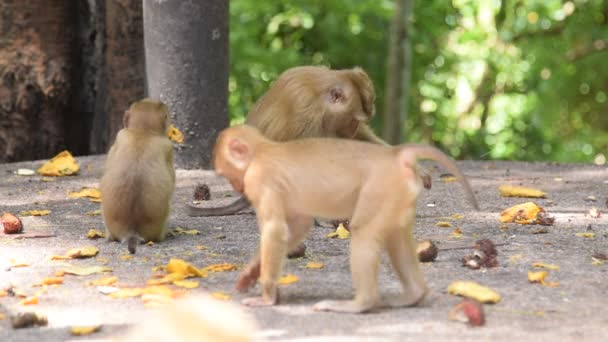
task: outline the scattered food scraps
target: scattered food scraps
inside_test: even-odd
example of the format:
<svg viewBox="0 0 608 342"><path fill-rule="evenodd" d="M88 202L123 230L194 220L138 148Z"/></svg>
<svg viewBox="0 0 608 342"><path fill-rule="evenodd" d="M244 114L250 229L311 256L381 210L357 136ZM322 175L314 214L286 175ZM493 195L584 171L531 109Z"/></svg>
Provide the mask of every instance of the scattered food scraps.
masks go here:
<svg viewBox="0 0 608 342"><path fill-rule="evenodd" d="M546 198L546 193L540 190L532 188L517 186L505 185L501 185L499 188L500 196L505 197L517 197L540 198Z"/></svg>
<svg viewBox="0 0 608 342"><path fill-rule="evenodd" d="M194 201L207 201L211 199L211 193L208 185L206 184L198 184L195 188L193 196Z"/></svg>
<svg viewBox="0 0 608 342"><path fill-rule="evenodd" d="M21 260L11 259L13 258L9 259L10 266L9 269L14 268L25 267L29 267L30 265L29 263Z"/></svg>
<svg viewBox="0 0 608 342"><path fill-rule="evenodd" d="M92 246L87 246L71 249L64 256L58 255L51 256L51 260L63 260L72 258L74 259L87 258L96 256L99 252L99 248Z"/></svg>
<svg viewBox="0 0 608 342"><path fill-rule="evenodd" d="M107 286L115 284L118 280L118 277L114 276L107 276L109 277L104 277L94 280L87 282L87 285L92 286Z"/></svg>
<svg viewBox="0 0 608 342"><path fill-rule="evenodd" d="M226 301L231 299L231 296L222 292L213 292L212 294L211 292L211 297L216 299Z"/></svg>
<svg viewBox="0 0 608 342"><path fill-rule="evenodd" d="M278 284L283 285L287 285L292 284L298 281L299 280L298 276L291 274L289 274L282 277L278 280Z"/></svg>
<svg viewBox="0 0 608 342"><path fill-rule="evenodd" d="M100 200L101 198L101 193L99 189L93 188L83 188L79 191L74 191L68 192L68 196L72 198L83 198L85 197L94 200Z"/></svg>
<svg viewBox="0 0 608 342"><path fill-rule="evenodd" d="M101 330L101 325L95 325L93 326L72 326L70 329L70 334L73 336L85 336L97 332Z"/></svg>
<svg viewBox="0 0 608 342"><path fill-rule="evenodd" d="M15 234L23 232L23 225L21 221L18 217L14 215L9 212L4 212L0 218L0 222L2 223L3 229L4 234Z"/></svg>
<svg viewBox="0 0 608 342"><path fill-rule="evenodd" d="M166 267L167 273L178 273L184 275L186 278L191 277L205 277L207 276L206 272L202 272L192 265L183 260L175 258L171 258Z"/></svg>
<svg viewBox="0 0 608 342"><path fill-rule="evenodd" d="M483 239L476 241L474 250L472 254L464 256L461 263L465 266L471 269L489 268L498 266L497 255L497 251L494 244L491 240L487 239Z"/></svg>
<svg viewBox="0 0 608 342"><path fill-rule="evenodd" d="M199 282L197 281L182 280L178 280L173 282L173 285L189 289L198 288L199 286Z"/></svg>
<svg viewBox="0 0 608 342"><path fill-rule="evenodd" d="M438 254L438 249L434 242L430 240L425 240L418 243L416 250L417 255L420 262L431 262L435 260Z"/></svg>
<svg viewBox="0 0 608 342"><path fill-rule="evenodd" d="M590 209L589 212L590 217L595 218L600 218L601 216L601 212L595 207L594 207Z"/></svg>
<svg viewBox="0 0 608 342"><path fill-rule="evenodd" d="M22 176L31 176L35 175L35 171L30 169L20 168L13 172L17 175Z"/></svg>
<svg viewBox="0 0 608 342"><path fill-rule="evenodd" d="M49 210L30 210L26 211L21 211L20 214L22 216L45 216L50 214L52 212Z"/></svg>
<svg viewBox="0 0 608 342"><path fill-rule="evenodd" d="M112 272L113 270L112 268L104 266L97 266L83 267L71 266L61 270L66 274L81 276L84 276L92 274L99 273Z"/></svg>
<svg viewBox="0 0 608 342"><path fill-rule="evenodd" d="M224 272L233 271L237 270L238 267L236 265L228 263L222 263L218 264L215 264L209 265L203 268L202 271L205 272Z"/></svg>
<svg viewBox="0 0 608 342"><path fill-rule="evenodd" d="M27 328L35 326L46 326L48 323L47 317L43 315L32 312L21 312L15 316L11 317L11 324L14 330L15 329Z"/></svg>
<svg viewBox="0 0 608 342"><path fill-rule="evenodd" d="M448 315L449 320L464 322L468 323L472 326L483 326L485 323L485 315L483 307L481 303L476 300L468 298L464 298L461 302L454 306L450 311Z"/></svg>
<svg viewBox="0 0 608 342"><path fill-rule="evenodd" d="M555 219L546 213L545 209L532 202L528 202L508 208L500 213L500 222L504 223L513 222L521 224L531 224L552 225Z"/></svg>
<svg viewBox="0 0 608 342"><path fill-rule="evenodd" d="M95 229L90 229L87 233L86 237L90 239L105 238L105 232L100 231Z"/></svg>
<svg viewBox="0 0 608 342"><path fill-rule="evenodd" d="M471 298L483 303L495 303L499 302L501 298L499 294L495 291L487 287L485 287L477 283L470 281L453 281L448 287L448 293L451 294Z"/></svg>
<svg viewBox="0 0 608 342"><path fill-rule="evenodd" d="M445 227L447 228L452 226L450 222L442 221L440 221L436 223L436 226L441 227Z"/></svg>
<svg viewBox="0 0 608 342"><path fill-rule="evenodd" d="M333 232L327 235L328 238L335 238L342 239L346 239L350 238L350 232L346 229L342 223L340 223L335 232Z"/></svg>
<svg viewBox="0 0 608 342"><path fill-rule="evenodd" d="M544 280L548 277L548 272L546 271L537 271L539 272L528 271L528 278L529 282L534 283L539 283L545 286L552 287L557 287L559 284L556 282L547 282Z"/></svg>
<svg viewBox="0 0 608 342"><path fill-rule="evenodd" d="M58 285L63 284L64 278L62 277L46 277L42 279L40 283L33 285L34 286L53 285Z"/></svg>
<svg viewBox="0 0 608 342"><path fill-rule="evenodd" d="M35 305L39 303L39 299L38 296L31 296L27 297L18 303L20 304L23 305Z"/></svg>
<svg viewBox="0 0 608 342"><path fill-rule="evenodd" d="M317 262L308 262L305 266L305 268L312 269L323 269L325 265L323 264L325 263Z"/></svg>
<svg viewBox="0 0 608 342"><path fill-rule="evenodd" d="M200 231L196 230L197 229L186 230L180 227L178 227L174 229L173 232L175 235L185 235L183 234L190 235L196 235L200 234Z"/></svg>
<svg viewBox="0 0 608 342"><path fill-rule="evenodd" d="M543 268L553 270L558 270L561 268L557 265L549 264L547 264L540 262L536 262L532 263L532 266L536 268Z"/></svg>
<svg viewBox="0 0 608 342"><path fill-rule="evenodd" d="M586 238L593 238L595 237L595 233L591 232L580 232L575 234L576 236Z"/></svg>
<svg viewBox="0 0 608 342"><path fill-rule="evenodd" d="M455 238L461 238L462 236L462 232L460 228L458 227L454 229L451 234L450 237Z"/></svg>
<svg viewBox="0 0 608 342"><path fill-rule="evenodd" d="M49 161L42 165L37 171L40 174L44 176L65 176L74 175L79 172L79 165L73 157L68 151L62 151L54 157Z"/></svg>
<svg viewBox="0 0 608 342"><path fill-rule="evenodd" d="M167 135L170 140L179 144L182 144L184 141L184 136L182 132L175 126L172 123L167 130Z"/></svg>

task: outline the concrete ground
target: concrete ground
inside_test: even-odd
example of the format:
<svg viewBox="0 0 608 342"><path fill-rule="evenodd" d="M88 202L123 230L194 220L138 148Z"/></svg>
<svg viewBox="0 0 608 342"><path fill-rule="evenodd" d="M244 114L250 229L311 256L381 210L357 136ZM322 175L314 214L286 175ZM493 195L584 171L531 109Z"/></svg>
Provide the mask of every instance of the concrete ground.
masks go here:
<svg viewBox="0 0 608 342"><path fill-rule="evenodd" d="M458 163L470 180L481 205L481 211L475 213L465 200L459 184L439 181L441 171L426 163L433 176L433 187L419 198L415 238L435 240L441 249L436 261L421 266L432 292L425 304L416 308L385 309L365 314L314 313L311 308L315 302L329 298L349 298L352 294L348 262L348 240L327 239L330 228L316 227L307 241L306 258L288 260L284 272L298 275L299 282L281 287L282 304L271 308L244 309L256 318L260 327L259 337L274 341L383 341L387 340L472 341L595 341L608 340L608 264L592 265L592 254L608 252L608 168L590 165L574 164L466 161ZM71 248L94 244L101 250L97 258L68 261L73 265L100 265L104 259L123 285L143 286L151 276L153 267L165 264L172 257L179 257L199 267L214 263L228 262L243 265L259 244L255 218L251 211L236 216L189 218L183 205L191 199L196 183L209 183L217 202L227 201L228 185L208 171L177 171L177 186L169 224L171 228L198 229L200 235L179 235L152 246L140 245L135 257L127 260L120 257L127 254L126 245L85 238L90 228L103 229L102 217L85 215L101 206L86 199L70 199L66 192L98 186L103 156L77 158L81 167L80 175L45 181L39 176L17 176L12 173L19 168L37 169L42 161L0 165L0 210L17 214L23 210L42 209L52 210L49 216L22 217L26 233L55 234L56 237L17 240L0 234L0 290L11 285L28 293L37 291L30 286L65 266L65 261L49 261L50 256L64 253ZM147 311L139 298L111 299L85 283L100 276L66 276L64 284L49 288L37 305L23 306L16 297L0 297L0 313L7 317L0 321L0 341L61 341L75 339L107 339L124 331ZM502 184L524 185L543 189L549 198L534 200L556 218L545 234L536 234L542 226L500 225L498 212L527 199L499 197L498 186ZM503 297L499 303L485 305L487 324L478 328L448 320L448 311L461 299L447 293L448 284L456 280L472 280L496 290ZM472 250L452 248L472 245L479 238L489 238L498 244L498 267L485 270L471 270L461 266L461 258ZM231 301L237 303L245 296L232 290L239 271L210 274L193 293L222 291L232 296ZM8 317L22 311L33 311L48 315L48 327L12 330ZM555 288L529 283L526 276L534 261L558 265L560 270L550 270L548 280L560 284ZM379 277L382 294L396 293L401 288L384 257ZM103 324L100 332L84 337L71 337L69 326ZM463 219L451 219L453 228L437 227L436 222L454 214L463 214ZM30 266L8 270L10 259L29 262ZM318 270L302 268L309 261L323 262L326 268ZM587 212L594 206L606 214L593 219ZM462 230L462 238L452 237L454 226ZM584 232L595 232L594 238L576 236ZM203 244L207 249L196 249Z"/></svg>

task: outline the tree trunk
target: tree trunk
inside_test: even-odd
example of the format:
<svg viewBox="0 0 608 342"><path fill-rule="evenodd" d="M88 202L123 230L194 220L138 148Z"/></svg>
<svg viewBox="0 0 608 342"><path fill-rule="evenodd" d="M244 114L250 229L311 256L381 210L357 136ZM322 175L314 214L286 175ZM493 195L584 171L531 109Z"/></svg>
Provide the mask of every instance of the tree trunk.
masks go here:
<svg viewBox="0 0 608 342"><path fill-rule="evenodd" d="M413 0L395 0L395 5L394 16L391 23L385 93L385 109L383 127L383 136L386 141L391 144L397 144L401 142L403 135L403 127L407 115L409 86L411 75L411 54L410 41L408 35L409 19L412 12Z"/></svg>
<svg viewBox="0 0 608 342"><path fill-rule="evenodd" d="M61 0L5 0L0 3L0 162L42 158L56 153L65 148L64 113L69 110L71 98L71 72L74 64L73 55L73 40L76 29L76 2Z"/></svg>
<svg viewBox="0 0 608 342"><path fill-rule="evenodd" d="M176 153L176 162L180 167L191 168L210 167L212 148L219 131L228 125L228 42L229 2L224 0L190 1L162 1L144 0L144 32L147 79L149 96L163 101L168 105L172 114L172 122L184 133L185 139L184 144L180 145Z"/></svg>
<svg viewBox="0 0 608 342"><path fill-rule="evenodd" d="M101 48L101 61L97 76L97 100L95 106L95 115L90 143L92 153L105 153L113 142L116 134L122 127L122 121L124 112L132 102L139 100L145 96L145 70L143 36L142 0L105 0L100 11L104 13L101 26L104 45Z"/></svg>

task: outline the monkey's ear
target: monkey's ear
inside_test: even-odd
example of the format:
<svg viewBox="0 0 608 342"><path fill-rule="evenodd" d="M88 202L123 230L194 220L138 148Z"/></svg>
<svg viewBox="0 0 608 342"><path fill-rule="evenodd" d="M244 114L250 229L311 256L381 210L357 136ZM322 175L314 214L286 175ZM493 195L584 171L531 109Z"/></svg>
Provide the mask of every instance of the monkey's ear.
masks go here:
<svg viewBox="0 0 608 342"><path fill-rule="evenodd" d="M128 128L129 124L130 115L130 111L128 110L126 110L123 119L123 124L124 128Z"/></svg>
<svg viewBox="0 0 608 342"><path fill-rule="evenodd" d="M228 150L229 156L232 161L237 167L242 168L246 168L250 155L250 150L247 144L246 144L238 138L234 138L229 141L228 146Z"/></svg>
<svg viewBox="0 0 608 342"><path fill-rule="evenodd" d="M362 68L357 67L352 69L353 81L360 94L363 111L365 112L369 119L375 115L375 108L374 104L375 100L375 92L374 88L373 83L366 72Z"/></svg>

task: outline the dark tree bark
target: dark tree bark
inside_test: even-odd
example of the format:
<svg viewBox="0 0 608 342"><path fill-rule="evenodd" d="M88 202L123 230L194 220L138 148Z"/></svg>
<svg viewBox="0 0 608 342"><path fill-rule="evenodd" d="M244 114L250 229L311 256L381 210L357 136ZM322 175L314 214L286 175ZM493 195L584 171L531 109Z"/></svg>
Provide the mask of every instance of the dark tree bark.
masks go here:
<svg viewBox="0 0 608 342"><path fill-rule="evenodd" d="M411 44L408 37L409 21L412 11L414 0L395 0L395 7L390 32L387 73L386 77L385 98L385 109L383 121L383 136L386 141L391 144L397 144L401 142L403 137L403 128L406 117L407 117L409 85L411 77Z"/></svg>
<svg viewBox="0 0 608 342"><path fill-rule="evenodd" d="M60 0L5 0L0 3L0 162L43 158L58 152L66 146L64 126L64 113L69 110L71 98L71 74L74 63L73 52L74 46L73 42L76 29L76 2Z"/></svg>
<svg viewBox="0 0 608 342"><path fill-rule="evenodd" d="M139 100L145 96L145 70L143 36L142 0L105 0L101 5L100 11L104 14L102 18L103 22L99 26L102 34L101 59L96 81L97 87L97 94L95 106L95 117L92 124L92 134L90 138L91 153L105 153L113 142L116 134L122 127L122 120L124 112L132 102Z"/></svg>
<svg viewBox="0 0 608 342"><path fill-rule="evenodd" d="M193 1L162 1L144 0L144 22L147 81L149 96L166 102L171 110L173 123L184 133L185 139L184 144L179 146L176 155L176 162L180 167L191 168L210 167L211 159L211 151L219 131L228 125L227 101L228 93L228 44L229 2L224 0Z"/></svg>

